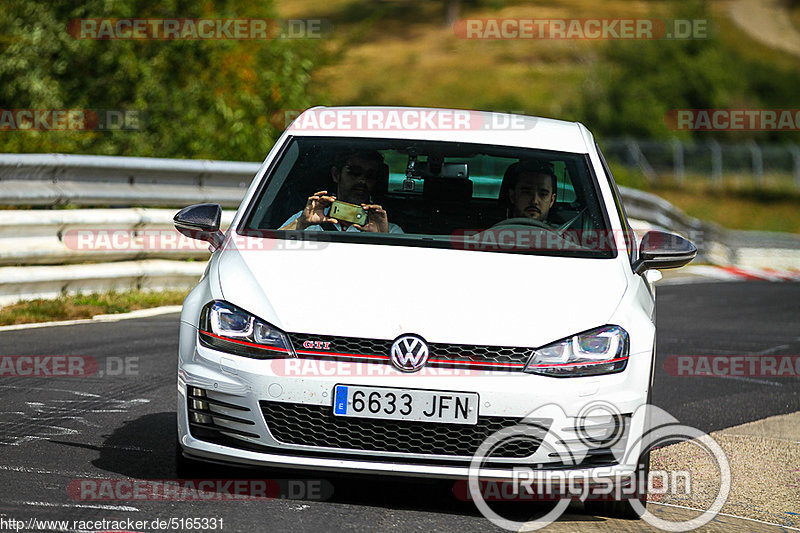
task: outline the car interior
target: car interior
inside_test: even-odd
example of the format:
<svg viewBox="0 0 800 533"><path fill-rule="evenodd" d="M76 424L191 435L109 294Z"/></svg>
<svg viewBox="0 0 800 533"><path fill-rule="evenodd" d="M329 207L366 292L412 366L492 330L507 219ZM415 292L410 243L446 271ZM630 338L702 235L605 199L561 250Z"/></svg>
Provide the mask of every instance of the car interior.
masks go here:
<svg viewBox="0 0 800 533"><path fill-rule="evenodd" d="M550 211L548 222L557 231L603 229L605 224L585 155L452 142L315 138L296 138L284 153L271 178L259 193L260 199L250 214L247 225L249 229L278 229L292 216L305 206L308 196L323 189L335 195L337 187L330 174L337 154L356 149L380 152L385 162L383 177L373 192L373 201L383 206L392 222L399 225L406 234L448 235L465 230L486 230L510 218L507 200L506 170L514 162L535 158L551 166L557 178L556 201Z"/></svg>

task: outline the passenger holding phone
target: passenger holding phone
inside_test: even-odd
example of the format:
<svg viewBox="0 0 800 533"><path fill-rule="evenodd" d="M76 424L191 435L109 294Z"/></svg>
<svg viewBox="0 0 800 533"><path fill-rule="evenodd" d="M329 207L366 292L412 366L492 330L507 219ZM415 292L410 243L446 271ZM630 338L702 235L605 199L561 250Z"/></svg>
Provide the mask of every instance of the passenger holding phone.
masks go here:
<svg viewBox="0 0 800 533"><path fill-rule="evenodd" d="M389 222L387 213L380 205L373 203L373 194L382 180L386 179L387 169L380 153L373 151L356 151L344 154L338 158L331 170L332 179L337 186L337 195L330 195L327 190L318 191L308 198L304 209L288 219L280 229L284 230L337 231L358 231L392 233L404 233L398 225ZM366 223L360 221L366 217Z"/></svg>

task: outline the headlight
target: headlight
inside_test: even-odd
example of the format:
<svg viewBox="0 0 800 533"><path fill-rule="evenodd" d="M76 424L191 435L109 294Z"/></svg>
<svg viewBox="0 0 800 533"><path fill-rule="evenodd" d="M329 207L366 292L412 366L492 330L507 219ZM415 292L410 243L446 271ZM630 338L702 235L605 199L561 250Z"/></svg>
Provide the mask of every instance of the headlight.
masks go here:
<svg viewBox="0 0 800 533"><path fill-rule="evenodd" d="M535 350L525 369L526 372L558 377L567 377L586 376L619 372L625 369L629 353L628 333L620 326L606 326L561 340Z"/></svg>
<svg viewBox="0 0 800 533"><path fill-rule="evenodd" d="M213 301L202 308L199 324L199 337L202 344L223 351L239 355L260 359L286 357L295 357L290 341L285 333L268 323L227 302L219 301Z"/></svg>

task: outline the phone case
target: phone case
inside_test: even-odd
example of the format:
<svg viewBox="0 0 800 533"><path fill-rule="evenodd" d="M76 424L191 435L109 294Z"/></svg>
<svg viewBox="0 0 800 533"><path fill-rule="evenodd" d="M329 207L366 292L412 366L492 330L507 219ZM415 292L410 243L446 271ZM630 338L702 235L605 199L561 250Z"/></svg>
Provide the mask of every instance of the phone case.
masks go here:
<svg viewBox="0 0 800 533"><path fill-rule="evenodd" d="M362 207L357 205L339 201L337 200L331 204L330 217L347 222L362 225L367 224L367 212Z"/></svg>

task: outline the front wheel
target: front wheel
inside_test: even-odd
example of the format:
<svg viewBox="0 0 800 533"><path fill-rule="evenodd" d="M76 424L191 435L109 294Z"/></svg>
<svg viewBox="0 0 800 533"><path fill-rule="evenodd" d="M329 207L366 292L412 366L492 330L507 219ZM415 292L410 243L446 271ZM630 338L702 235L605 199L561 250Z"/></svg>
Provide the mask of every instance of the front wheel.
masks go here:
<svg viewBox="0 0 800 533"><path fill-rule="evenodd" d="M176 474L178 479L198 479L204 477L208 477L210 464L205 463L188 458L183 455L182 448L179 442L176 439L175 446L175 459L174 461Z"/></svg>

